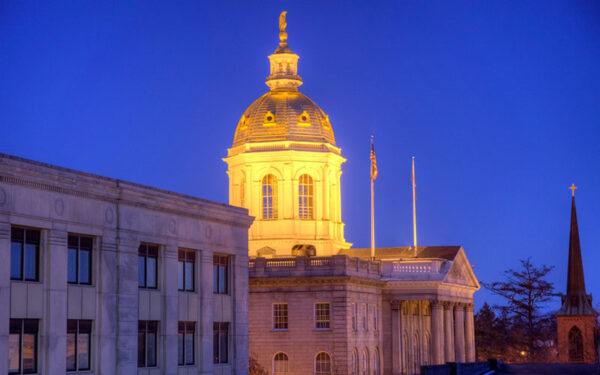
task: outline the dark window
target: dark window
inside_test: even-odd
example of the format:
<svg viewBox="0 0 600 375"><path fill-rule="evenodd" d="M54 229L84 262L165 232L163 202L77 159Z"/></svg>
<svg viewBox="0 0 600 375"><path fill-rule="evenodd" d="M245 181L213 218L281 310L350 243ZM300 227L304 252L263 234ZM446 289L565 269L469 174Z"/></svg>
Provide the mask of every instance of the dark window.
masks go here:
<svg viewBox="0 0 600 375"><path fill-rule="evenodd" d="M577 327L573 326L569 332L568 336L569 342L569 361L574 362L579 362L583 361L583 342L581 330Z"/></svg>
<svg viewBox="0 0 600 375"><path fill-rule="evenodd" d="M277 303L273 305L273 328L277 330L288 330L288 303Z"/></svg>
<svg viewBox="0 0 600 375"><path fill-rule="evenodd" d="M91 284L91 255L93 244L93 238L74 235L68 235L68 282L76 284Z"/></svg>
<svg viewBox="0 0 600 375"><path fill-rule="evenodd" d="M223 294L228 294L228 278L229 258L228 256L214 255L213 262L213 281L214 285L213 290L214 293Z"/></svg>
<svg viewBox="0 0 600 375"><path fill-rule="evenodd" d="M146 288L157 289L157 270L158 250L158 246L155 245L141 244L139 248L138 261L138 279L140 288Z"/></svg>
<svg viewBox="0 0 600 375"><path fill-rule="evenodd" d="M158 321L138 321L138 367L157 367L157 335Z"/></svg>
<svg viewBox="0 0 600 375"><path fill-rule="evenodd" d="M329 303L315 303L315 329L330 329L330 307Z"/></svg>
<svg viewBox="0 0 600 375"><path fill-rule="evenodd" d="M37 358L38 352L37 348L38 332L38 320L24 319L10 319L9 338L9 374L28 374L37 372Z"/></svg>
<svg viewBox="0 0 600 375"><path fill-rule="evenodd" d="M11 279L16 280L39 281L39 257L40 231L13 227L11 230Z"/></svg>
<svg viewBox="0 0 600 375"><path fill-rule="evenodd" d="M178 365L182 366L185 365L195 365L195 322L178 322Z"/></svg>
<svg viewBox="0 0 600 375"><path fill-rule="evenodd" d="M213 339L213 345L214 363L228 363L229 322L214 322Z"/></svg>
<svg viewBox="0 0 600 375"><path fill-rule="evenodd" d="M195 263L195 252L192 250L179 250L178 275L178 289L181 291L194 291L195 287L195 279L194 275Z"/></svg>
<svg viewBox="0 0 600 375"><path fill-rule="evenodd" d="M91 346L91 336L92 320L67 320L67 356L66 360L67 364L67 371L77 371L90 370Z"/></svg>

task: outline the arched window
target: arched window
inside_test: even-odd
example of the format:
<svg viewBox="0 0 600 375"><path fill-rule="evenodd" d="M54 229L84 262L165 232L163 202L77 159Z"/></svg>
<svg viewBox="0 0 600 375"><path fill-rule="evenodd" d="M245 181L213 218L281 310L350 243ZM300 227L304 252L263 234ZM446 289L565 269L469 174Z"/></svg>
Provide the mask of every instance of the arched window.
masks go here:
<svg viewBox="0 0 600 375"><path fill-rule="evenodd" d="M583 361L583 343L581 330L577 327L573 326L569 332L568 336L569 344L569 361L577 362L578 361Z"/></svg>
<svg viewBox="0 0 600 375"><path fill-rule="evenodd" d="M423 354L423 363L424 365L428 365L430 364L431 352L431 338L429 332L426 332L425 335L424 347Z"/></svg>
<svg viewBox="0 0 600 375"><path fill-rule="evenodd" d="M363 370L362 374L365 375L369 375L370 371L369 370L369 361L370 361L369 357L369 353L367 348L365 348L363 352L363 359L362 357L363 365Z"/></svg>
<svg viewBox="0 0 600 375"><path fill-rule="evenodd" d="M298 205L299 211L299 217L302 219L313 219L313 180L309 175L305 174L299 177L299 181L298 196L299 201Z"/></svg>
<svg viewBox="0 0 600 375"><path fill-rule="evenodd" d="M351 367L352 365L351 372L349 372L353 375L359 375L359 357L357 349L355 348L353 351L352 356L352 360Z"/></svg>
<svg viewBox="0 0 600 375"><path fill-rule="evenodd" d="M283 352L279 352L274 355L273 360L273 375L282 374L288 374L289 370L288 360L288 356L284 353Z"/></svg>
<svg viewBox="0 0 600 375"><path fill-rule="evenodd" d="M315 360L315 375L331 375L332 371L331 370L331 359L328 353L324 352L319 352L316 357Z"/></svg>
<svg viewBox="0 0 600 375"><path fill-rule="evenodd" d="M375 348L373 358L373 375L380 375L380 363L379 352L378 348Z"/></svg>
<svg viewBox="0 0 600 375"><path fill-rule="evenodd" d="M241 207L245 207L245 189L246 181L245 177L242 177L241 181L240 179L240 205Z"/></svg>
<svg viewBox="0 0 600 375"><path fill-rule="evenodd" d="M403 344L404 344L402 349L404 362L402 367L404 368L404 374L409 374L409 370L410 366L409 359L410 358L409 353L409 344L408 335L406 331L404 331L403 338Z"/></svg>
<svg viewBox="0 0 600 375"><path fill-rule="evenodd" d="M268 174L263 178L262 183L262 219L277 219L277 180L274 175Z"/></svg>
<svg viewBox="0 0 600 375"><path fill-rule="evenodd" d="M420 345L419 336L418 332L414 334L413 341L413 348L412 352L413 356L413 372L417 373L419 371L420 367Z"/></svg>

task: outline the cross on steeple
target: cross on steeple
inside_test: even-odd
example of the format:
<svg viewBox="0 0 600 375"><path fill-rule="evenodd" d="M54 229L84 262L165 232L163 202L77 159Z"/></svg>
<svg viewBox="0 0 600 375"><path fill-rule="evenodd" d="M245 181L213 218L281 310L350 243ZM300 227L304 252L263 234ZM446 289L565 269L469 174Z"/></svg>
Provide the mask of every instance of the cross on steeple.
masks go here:
<svg viewBox="0 0 600 375"><path fill-rule="evenodd" d="M574 198L575 191L577 188L573 183L571 187L568 188L572 190L572 195Z"/></svg>

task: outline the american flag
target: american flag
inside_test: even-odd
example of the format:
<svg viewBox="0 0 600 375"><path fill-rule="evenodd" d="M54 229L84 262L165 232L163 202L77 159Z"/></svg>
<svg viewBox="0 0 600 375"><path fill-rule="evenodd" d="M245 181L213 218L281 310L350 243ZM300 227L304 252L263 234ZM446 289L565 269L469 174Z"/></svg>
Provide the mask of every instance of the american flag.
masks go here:
<svg viewBox="0 0 600 375"><path fill-rule="evenodd" d="M371 143L371 150L370 154L371 166L370 176L371 180L375 180L376 179L378 174L376 162L376 158L374 149L374 145L372 141Z"/></svg>

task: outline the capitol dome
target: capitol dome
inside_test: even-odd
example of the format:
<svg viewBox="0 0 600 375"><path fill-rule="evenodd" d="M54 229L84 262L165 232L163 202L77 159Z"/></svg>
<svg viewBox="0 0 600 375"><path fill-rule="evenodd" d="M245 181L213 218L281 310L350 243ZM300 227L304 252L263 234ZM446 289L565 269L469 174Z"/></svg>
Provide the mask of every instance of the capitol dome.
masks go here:
<svg viewBox="0 0 600 375"><path fill-rule="evenodd" d="M328 117L315 102L297 90L287 90L278 89L267 92L248 107L240 119L236 131L233 144L234 147L245 143L279 141L298 141L328 143L335 146L334 135Z"/></svg>
<svg viewBox="0 0 600 375"><path fill-rule="evenodd" d="M298 87L303 83L297 72L297 64L299 56L293 53L287 42L287 36L284 11L280 20L280 38L281 42L273 54L269 56L270 64L270 74L265 81L271 90L263 95L248 107L239 120L234 137L233 147L250 143L287 141L325 143L335 146L335 141L332 129L328 117L314 101L298 91Z"/></svg>

